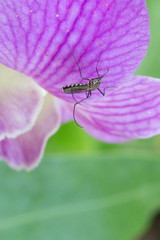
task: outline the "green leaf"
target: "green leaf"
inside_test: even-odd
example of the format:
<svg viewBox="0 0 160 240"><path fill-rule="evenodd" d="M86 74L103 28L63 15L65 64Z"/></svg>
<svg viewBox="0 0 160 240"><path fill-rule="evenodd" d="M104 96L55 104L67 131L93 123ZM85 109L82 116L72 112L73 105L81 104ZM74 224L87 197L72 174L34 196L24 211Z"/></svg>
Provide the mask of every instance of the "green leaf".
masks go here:
<svg viewBox="0 0 160 240"><path fill-rule="evenodd" d="M129 240L134 239L142 233L148 225L151 216L158 210L160 203L160 169L159 154L154 154L150 151L140 151L132 149L132 150L112 152L110 151L89 155L83 155L79 153L74 154L45 156L39 167L34 171L28 173L24 172L15 172L8 168L5 163L1 163L0 172L1 177L0 190L0 235L1 239L24 240L42 240L46 239L69 240Z"/></svg>

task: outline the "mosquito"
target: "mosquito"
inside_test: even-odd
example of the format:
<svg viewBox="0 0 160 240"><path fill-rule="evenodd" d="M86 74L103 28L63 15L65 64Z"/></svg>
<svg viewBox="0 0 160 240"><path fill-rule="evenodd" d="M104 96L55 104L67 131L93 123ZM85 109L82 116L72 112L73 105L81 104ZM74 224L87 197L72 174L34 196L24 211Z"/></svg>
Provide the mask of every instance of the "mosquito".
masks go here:
<svg viewBox="0 0 160 240"><path fill-rule="evenodd" d="M87 83L77 83L69 85L66 86L61 89L66 94L72 94L72 96L76 102L74 105L73 110L73 118L75 122L79 127L83 128L76 120L75 113L76 107L79 103L80 104L87 99L92 96L92 91L97 90L104 96L105 96L105 89L109 88L111 87L106 87L103 91L103 93L99 88L99 87L103 77L108 73L109 69L102 75L99 74L98 69L98 64L100 60L100 58L102 54L102 52L101 52L96 65L96 70L98 77L89 79L90 78L84 78L82 75L81 69L77 61L71 48L70 48L72 55L77 65L79 70L80 76L83 80L87 80L89 82ZM83 99L77 102L73 94L76 93L83 93L81 92L86 92L86 98Z"/></svg>

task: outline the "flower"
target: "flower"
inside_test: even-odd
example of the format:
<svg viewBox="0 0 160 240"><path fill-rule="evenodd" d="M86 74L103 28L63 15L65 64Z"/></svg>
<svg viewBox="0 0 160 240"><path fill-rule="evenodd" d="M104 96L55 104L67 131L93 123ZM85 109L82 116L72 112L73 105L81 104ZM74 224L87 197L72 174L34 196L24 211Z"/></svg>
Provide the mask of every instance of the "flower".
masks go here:
<svg viewBox="0 0 160 240"><path fill-rule="evenodd" d="M8 67L20 72L18 78L15 72L7 76L2 76L0 82L1 86L0 127L1 131L0 156L12 167L16 169L31 169L38 164L49 136L57 131L61 123L68 121L73 119L73 105L75 101L71 94L66 94L60 89L69 84L87 82L81 78L79 71L70 49L71 48L81 69L83 77L90 78L97 77L96 68L97 60L101 54L98 66L98 70L101 76L109 67L109 71L102 80L100 87L101 90L108 87L104 98L99 91L94 91L89 99L76 106L76 120L91 135L103 141L114 143L127 141L138 138L147 138L160 133L160 80L144 76L132 76L146 54L149 42L149 17L145 0L110 0L106 1L100 0L39 0L35 1L23 0L0 0L0 62ZM75 95L78 102L86 97L83 92Z"/></svg>

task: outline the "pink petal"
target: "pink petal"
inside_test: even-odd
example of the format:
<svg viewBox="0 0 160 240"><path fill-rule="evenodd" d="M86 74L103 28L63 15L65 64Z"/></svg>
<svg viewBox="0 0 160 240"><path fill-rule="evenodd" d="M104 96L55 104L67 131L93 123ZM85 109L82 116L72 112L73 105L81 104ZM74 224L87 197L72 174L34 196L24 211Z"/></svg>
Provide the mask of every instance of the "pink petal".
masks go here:
<svg viewBox="0 0 160 240"><path fill-rule="evenodd" d="M48 95L49 96L45 97L45 101L42 109L35 124L35 125L30 131L23 134L14 139L5 139L0 142L0 155L2 159L3 157L8 164L8 165L15 169L24 169L28 170L32 169L38 165L43 154L47 139L58 130L60 123L60 114L55 105L53 97Z"/></svg>
<svg viewBox="0 0 160 240"><path fill-rule="evenodd" d="M28 130L33 126L42 106L43 102L43 90L37 85L31 79L5 67L1 67L0 90L0 139L3 139L5 137L15 137L20 134Z"/></svg>
<svg viewBox="0 0 160 240"><path fill-rule="evenodd" d="M73 105L71 103L64 101L60 99L57 99L56 102L57 107L60 109L61 119L61 123L65 123L69 121L72 121L73 119Z"/></svg>
<svg viewBox="0 0 160 240"><path fill-rule="evenodd" d="M127 141L138 138L148 138L160 133L160 80L154 78L142 76L132 76L122 87L115 90L108 96L102 97L95 101L92 99L88 99L82 103L89 108L78 105L76 111L76 119L79 124L84 127L85 130L95 137L103 141L114 143Z"/></svg>
<svg viewBox="0 0 160 240"><path fill-rule="evenodd" d="M146 54L149 42L149 17L145 0L110 0L106 1L100 0L67 1L61 0L39 0L35 1L23 0L0 0L0 62L25 74L33 77L45 89L55 95L73 102L72 96L64 94L60 89L65 85L78 82L82 82L79 72L69 47L71 47L82 70L83 76L88 78L97 76L96 69L97 60L103 50L98 68L101 75L109 68L109 73L104 79L102 86L111 85L117 86L119 82L123 81L135 71Z"/></svg>

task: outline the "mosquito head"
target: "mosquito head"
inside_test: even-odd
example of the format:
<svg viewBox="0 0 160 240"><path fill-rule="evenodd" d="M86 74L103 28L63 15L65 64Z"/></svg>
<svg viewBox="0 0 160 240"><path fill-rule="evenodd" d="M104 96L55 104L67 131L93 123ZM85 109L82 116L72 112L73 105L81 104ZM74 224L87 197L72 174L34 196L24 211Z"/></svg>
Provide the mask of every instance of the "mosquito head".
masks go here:
<svg viewBox="0 0 160 240"><path fill-rule="evenodd" d="M98 82L101 82L103 77L99 77L101 76L97 77Z"/></svg>
<svg viewBox="0 0 160 240"><path fill-rule="evenodd" d="M93 79L97 80L99 82L101 82L103 77L108 73L109 69L107 69L107 70L101 77L98 73L98 77Z"/></svg>
<svg viewBox="0 0 160 240"><path fill-rule="evenodd" d="M106 75L104 74L101 76L99 76L95 78L93 78L89 80L90 84L95 85L93 84L99 83L103 80L101 79Z"/></svg>

